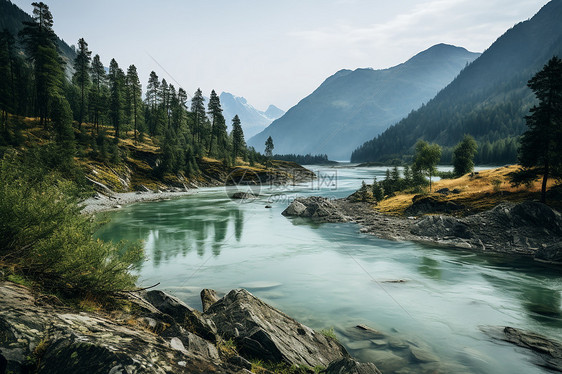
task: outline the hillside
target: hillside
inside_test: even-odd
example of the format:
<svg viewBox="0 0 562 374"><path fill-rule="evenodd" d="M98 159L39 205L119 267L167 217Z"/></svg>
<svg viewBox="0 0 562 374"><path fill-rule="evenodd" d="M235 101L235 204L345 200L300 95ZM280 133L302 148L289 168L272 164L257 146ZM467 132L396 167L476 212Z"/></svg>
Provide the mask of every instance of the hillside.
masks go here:
<svg viewBox="0 0 562 374"><path fill-rule="evenodd" d="M248 141L249 144L259 150L263 148L264 143L268 136L272 136L275 146L275 152L280 154L297 153L327 154L330 159L348 159L352 150L365 140L379 134L389 126L432 98L438 91L444 87L470 62L480 55L461 48L444 44L440 44L421 52L404 63L387 69L379 70L367 69L341 70L324 81L315 91L292 108L282 117L274 122L265 130Z"/></svg>
<svg viewBox="0 0 562 374"><path fill-rule="evenodd" d="M32 22L32 17L17 6L8 0L0 0L0 31L7 30L18 39L18 34L23 28L23 22ZM57 46L66 64L67 74L70 77L73 70L72 63L74 61L76 54L74 50L62 39L58 38Z"/></svg>
<svg viewBox="0 0 562 374"><path fill-rule="evenodd" d="M230 132L231 129L231 121L234 116L238 115L241 121L241 125L244 131L245 137L248 139L263 130L276 119L281 117L285 112L271 104L265 112L255 109L244 97L239 97L223 91L220 95L221 106L223 110L223 114L226 120Z"/></svg>
<svg viewBox="0 0 562 374"><path fill-rule="evenodd" d="M527 81L554 55L562 55L562 0L553 0L545 6L530 20L519 23L500 37L477 59L459 74L460 75L426 105L355 150L351 158L352 162L373 161L385 161L397 158L402 158L404 154L410 153L415 142L420 138L446 146L453 146L467 133L475 137L480 144L480 152L475 161L482 163L515 161L516 157L517 138L525 129L524 117L528 112L534 101L532 93L526 86Z"/></svg>

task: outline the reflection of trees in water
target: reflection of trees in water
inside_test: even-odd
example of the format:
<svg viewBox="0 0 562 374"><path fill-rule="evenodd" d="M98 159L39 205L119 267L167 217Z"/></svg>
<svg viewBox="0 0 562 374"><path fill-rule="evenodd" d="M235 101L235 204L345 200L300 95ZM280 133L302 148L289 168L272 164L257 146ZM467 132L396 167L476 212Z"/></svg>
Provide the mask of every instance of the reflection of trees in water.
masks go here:
<svg viewBox="0 0 562 374"><path fill-rule="evenodd" d="M433 279L440 280L442 277L442 272L438 261L425 256L422 257L420 265L418 267L418 271L423 275Z"/></svg>
<svg viewBox="0 0 562 374"><path fill-rule="evenodd" d="M163 261L168 261L178 256L186 256L194 249L199 256L205 256L209 249L215 257L220 255L223 244L233 235L236 241L240 241L243 233L244 213L236 204L226 206L209 204L204 206L199 206L200 202L196 204L186 205L178 207L171 206L163 207L157 207L157 209L168 209L155 212L148 209L132 210L124 221L118 218L107 225L100 236L106 240L116 236L120 239L133 240L144 239L147 254L151 254L154 266L158 266ZM233 231L229 234L229 225Z"/></svg>
<svg viewBox="0 0 562 374"><path fill-rule="evenodd" d="M555 290L541 285L539 280L530 282L531 278L524 281L515 280L511 278L506 279L487 274L482 275L490 284L499 289L502 294L510 294L514 298L520 300L522 306L530 318L543 324L554 327L562 327L562 298L559 290Z"/></svg>

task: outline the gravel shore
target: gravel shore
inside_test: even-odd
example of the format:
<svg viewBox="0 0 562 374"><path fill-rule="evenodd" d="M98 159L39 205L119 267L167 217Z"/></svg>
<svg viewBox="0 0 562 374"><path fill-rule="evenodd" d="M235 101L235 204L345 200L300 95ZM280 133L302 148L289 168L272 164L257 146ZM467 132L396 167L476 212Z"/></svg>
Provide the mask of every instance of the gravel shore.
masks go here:
<svg viewBox="0 0 562 374"><path fill-rule="evenodd" d="M166 200L180 197L192 194L197 193L197 189L191 190L154 192L135 192L115 193L109 196L98 193L93 197L88 198L82 202L83 208L80 213L87 214L93 214L106 211L116 210L128 205L140 202Z"/></svg>

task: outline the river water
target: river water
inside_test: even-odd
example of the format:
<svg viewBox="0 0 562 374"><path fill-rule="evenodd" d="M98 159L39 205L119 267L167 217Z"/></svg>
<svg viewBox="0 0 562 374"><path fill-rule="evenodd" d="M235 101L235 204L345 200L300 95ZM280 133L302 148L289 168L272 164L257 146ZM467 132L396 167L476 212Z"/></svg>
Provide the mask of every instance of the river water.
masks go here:
<svg viewBox="0 0 562 374"><path fill-rule="evenodd" d="M375 176L383 179L385 168L311 167L321 175L317 180L294 186L260 186L260 198L249 201L231 201L225 188L202 189L192 195L173 200L132 205L110 214L110 221L96 235L105 240L143 240L147 258L138 270L140 285L147 286L160 282L159 288L171 292L189 304L200 309L199 291L203 288L212 288L223 294L234 288L244 287L260 298L314 329L333 328L340 341L354 355L363 361L373 361L386 373L540 373L549 372L533 364L533 358L520 348L493 341L481 331L480 326L510 326L527 329L562 341L561 293L562 272L520 259L478 255L453 249L448 250L409 242L394 242L359 233L359 226L352 224L315 224L307 220L282 217L281 212L295 196L323 195L336 198L347 196L358 188L363 180L370 182ZM383 333L385 338L362 336L354 326L363 323ZM419 353L413 356L411 346Z"/></svg>

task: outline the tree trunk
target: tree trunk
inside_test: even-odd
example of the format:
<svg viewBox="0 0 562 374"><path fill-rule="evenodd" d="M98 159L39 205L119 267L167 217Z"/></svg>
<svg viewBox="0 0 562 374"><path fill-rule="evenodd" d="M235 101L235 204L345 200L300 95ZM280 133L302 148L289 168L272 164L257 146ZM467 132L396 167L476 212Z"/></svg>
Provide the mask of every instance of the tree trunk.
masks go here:
<svg viewBox="0 0 562 374"><path fill-rule="evenodd" d="M541 192L541 201L542 203L546 203L546 195L547 183L549 175L549 165L548 160L545 164L545 169L542 183Z"/></svg>

